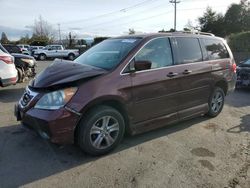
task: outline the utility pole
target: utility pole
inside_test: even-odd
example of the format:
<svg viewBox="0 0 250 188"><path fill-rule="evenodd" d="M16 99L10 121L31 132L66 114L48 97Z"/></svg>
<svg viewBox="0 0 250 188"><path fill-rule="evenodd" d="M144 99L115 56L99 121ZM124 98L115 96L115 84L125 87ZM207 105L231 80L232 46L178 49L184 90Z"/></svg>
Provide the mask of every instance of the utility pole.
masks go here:
<svg viewBox="0 0 250 188"><path fill-rule="evenodd" d="M62 44L61 37L61 33L60 24L58 24L59 39L61 45Z"/></svg>
<svg viewBox="0 0 250 188"><path fill-rule="evenodd" d="M180 1L174 0L170 0L170 3L174 4L174 10L175 8L174 13L174 29L176 32L176 24L177 10L177 3L180 3Z"/></svg>

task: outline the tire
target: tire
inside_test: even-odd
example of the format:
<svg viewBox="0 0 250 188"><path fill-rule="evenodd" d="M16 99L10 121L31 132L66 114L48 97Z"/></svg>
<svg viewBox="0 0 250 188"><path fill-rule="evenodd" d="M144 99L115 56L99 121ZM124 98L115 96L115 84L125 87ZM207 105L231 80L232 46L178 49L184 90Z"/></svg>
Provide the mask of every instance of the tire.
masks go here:
<svg viewBox="0 0 250 188"><path fill-rule="evenodd" d="M24 74L21 68L17 67L16 69L18 74L17 75L17 83L19 83L23 82L24 78Z"/></svg>
<svg viewBox="0 0 250 188"><path fill-rule="evenodd" d="M96 156L105 154L109 152L119 145L119 144L123 138L125 130L125 122L123 116L115 109L111 107L107 106L97 106L91 110L86 115L80 122L78 131L78 143L81 149L86 153Z"/></svg>
<svg viewBox="0 0 250 188"><path fill-rule="evenodd" d="M75 59L75 55L71 53L68 55L68 59L72 61Z"/></svg>
<svg viewBox="0 0 250 188"><path fill-rule="evenodd" d="M43 61L46 60L47 56L44 54L40 54L39 56L39 60Z"/></svg>
<svg viewBox="0 0 250 188"><path fill-rule="evenodd" d="M224 104L225 94L223 90L219 87L216 87L211 95L209 99L208 106L209 104L209 110L207 114L210 117L217 117L215 116L219 115L223 108Z"/></svg>

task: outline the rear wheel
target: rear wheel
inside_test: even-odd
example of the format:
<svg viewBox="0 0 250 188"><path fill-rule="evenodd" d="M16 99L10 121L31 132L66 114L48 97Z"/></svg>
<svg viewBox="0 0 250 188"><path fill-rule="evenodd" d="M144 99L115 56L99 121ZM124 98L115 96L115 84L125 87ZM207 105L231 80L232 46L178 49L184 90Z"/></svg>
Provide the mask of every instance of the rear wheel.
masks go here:
<svg viewBox="0 0 250 188"><path fill-rule="evenodd" d="M220 88L218 87L217 86L211 95L209 99L209 112L206 114L211 117L215 117L222 111L224 104L224 100L225 96L224 91Z"/></svg>
<svg viewBox="0 0 250 188"><path fill-rule="evenodd" d="M46 60L46 58L47 58L45 54L40 54L39 56L39 60L43 60L41 61Z"/></svg>
<svg viewBox="0 0 250 188"><path fill-rule="evenodd" d="M75 59L75 55L71 53L71 54L68 55L68 59L72 61Z"/></svg>
<svg viewBox="0 0 250 188"><path fill-rule="evenodd" d="M80 123L80 126L78 130L78 142L82 150L87 153L93 155L99 155L106 154L117 146L121 141L123 137L125 128L125 124L123 116L115 109L111 107L107 106L98 106L90 111L86 116Z"/></svg>

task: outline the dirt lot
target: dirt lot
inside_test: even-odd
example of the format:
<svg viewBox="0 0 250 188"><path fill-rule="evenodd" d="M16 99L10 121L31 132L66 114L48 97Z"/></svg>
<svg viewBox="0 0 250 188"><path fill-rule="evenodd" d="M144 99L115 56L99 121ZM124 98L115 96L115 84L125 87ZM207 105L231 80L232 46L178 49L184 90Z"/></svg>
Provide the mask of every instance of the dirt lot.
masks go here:
<svg viewBox="0 0 250 188"><path fill-rule="evenodd" d="M165 128L148 133L132 137L126 137L118 149L109 155L97 158L88 156L83 153L75 146L57 146L49 143L39 137L35 134L22 128L13 115L13 107L15 103L20 97L24 89L28 82L5 88L0 88L0 187L15 187L19 186L28 187L176 187L196 187L200 188L225 187L235 187L250 188L250 90L237 91L226 97L226 103L223 111L217 118L211 119L204 117L197 118L193 120L169 126ZM39 72L52 62L38 62Z"/></svg>

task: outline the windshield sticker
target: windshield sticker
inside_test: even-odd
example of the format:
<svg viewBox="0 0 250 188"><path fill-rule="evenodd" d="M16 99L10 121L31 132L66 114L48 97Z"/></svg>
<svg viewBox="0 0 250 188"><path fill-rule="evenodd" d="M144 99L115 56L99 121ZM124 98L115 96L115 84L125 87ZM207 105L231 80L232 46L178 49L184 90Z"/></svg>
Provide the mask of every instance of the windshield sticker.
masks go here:
<svg viewBox="0 0 250 188"><path fill-rule="evenodd" d="M120 42L129 43L133 43L138 40L135 39L124 39Z"/></svg>

